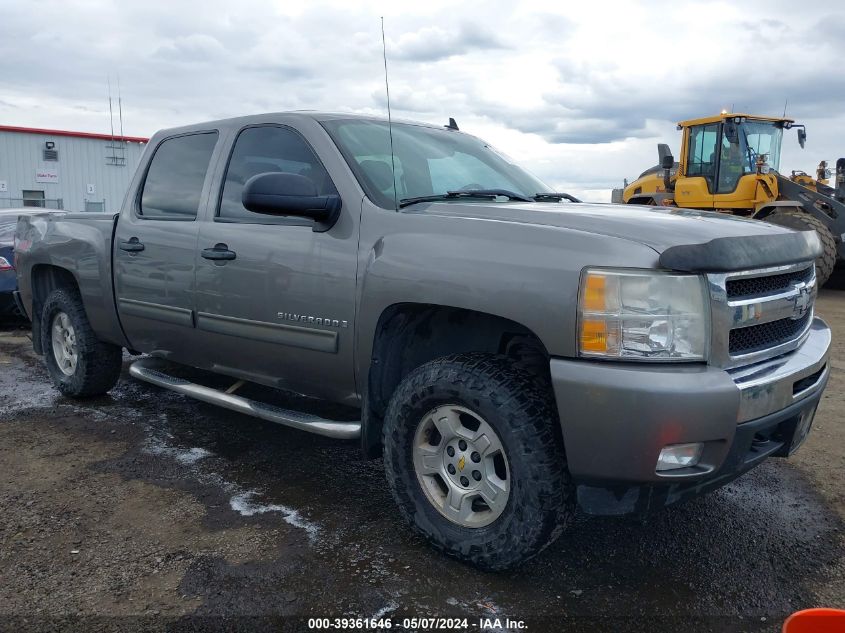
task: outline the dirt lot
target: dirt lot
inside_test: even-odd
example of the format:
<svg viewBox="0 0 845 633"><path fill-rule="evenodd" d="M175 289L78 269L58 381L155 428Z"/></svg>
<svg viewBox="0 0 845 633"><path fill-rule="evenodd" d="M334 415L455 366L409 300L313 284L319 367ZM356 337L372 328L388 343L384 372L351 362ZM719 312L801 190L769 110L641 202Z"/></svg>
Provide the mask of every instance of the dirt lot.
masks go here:
<svg viewBox="0 0 845 633"><path fill-rule="evenodd" d="M307 435L199 404L126 377L110 396L77 404L61 397L50 386L23 328L0 329L0 630L307 630L307 617L390 617L400 626L403 617L454 616L469 618L470 630L507 630L505 619L523 620L527 630L624 630L777 631L786 613L812 606L845 606L845 432L842 417L845 376L845 274L830 289L823 292L817 309L835 330L831 380L808 442L790 461L772 460L716 493L641 519L580 517L571 533L526 567L504 574L486 574L437 555L399 522L383 481L382 462L361 462L355 445Z"/></svg>

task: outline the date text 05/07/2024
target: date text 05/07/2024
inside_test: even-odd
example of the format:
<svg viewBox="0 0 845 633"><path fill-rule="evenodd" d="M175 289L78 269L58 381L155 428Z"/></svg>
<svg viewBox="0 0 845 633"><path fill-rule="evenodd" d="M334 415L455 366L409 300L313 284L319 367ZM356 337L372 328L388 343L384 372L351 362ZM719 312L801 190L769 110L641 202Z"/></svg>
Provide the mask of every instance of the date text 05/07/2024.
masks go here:
<svg viewBox="0 0 845 633"><path fill-rule="evenodd" d="M476 621L471 621L467 618L419 617L411 617L396 619L380 617L382 618L308 618L308 628L312 630L380 630L390 629L425 630L441 630L464 631L472 630L485 631L520 631L528 628L524 620L505 618L480 618Z"/></svg>

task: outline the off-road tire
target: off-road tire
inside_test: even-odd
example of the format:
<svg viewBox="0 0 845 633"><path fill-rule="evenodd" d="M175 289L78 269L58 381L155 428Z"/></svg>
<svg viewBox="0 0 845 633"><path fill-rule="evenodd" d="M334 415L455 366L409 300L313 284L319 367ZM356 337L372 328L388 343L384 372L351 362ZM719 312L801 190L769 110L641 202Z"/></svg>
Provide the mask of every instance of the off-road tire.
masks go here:
<svg viewBox="0 0 845 633"><path fill-rule="evenodd" d="M390 490L404 518L437 549L451 556L491 571L513 567L535 556L556 539L571 521L575 510L574 488L567 470L557 411L548 384L526 370L515 367L508 357L477 353L469 353L444 357L427 363L412 371L400 384L390 400L383 429L385 471ZM416 430L428 412L444 404L460 405L480 415L500 437L509 465L510 489L507 505L500 516L484 527L468 528L449 521L427 498L415 473L413 462L413 443Z"/></svg>
<svg viewBox="0 0 845 633"><path fill-rule="evenodd" d="M821 287L825 284L831 275L837 263L838 255L836 242L830 230L817 218L797 207L786 207L775 211L765 218L766 222L797 230L815 230L821 242L823 249L821 256L816 261L817 286Z"/></svg>
<svg viewBox="0 0 845 633"><path fill-rule="evenodd" d="M75 398L91 397L105 394L118 382L122 366L122 347L99 340L90 326L80 295L74 288L60 288L51 292L44 304L41 319L41 340L45 363L52 380L59 391L64 395ZM54 317L61 312L67 315L75 331L77 362L73 375L67 375L59 368L54 354L52 342L52 326Z"/></svg>

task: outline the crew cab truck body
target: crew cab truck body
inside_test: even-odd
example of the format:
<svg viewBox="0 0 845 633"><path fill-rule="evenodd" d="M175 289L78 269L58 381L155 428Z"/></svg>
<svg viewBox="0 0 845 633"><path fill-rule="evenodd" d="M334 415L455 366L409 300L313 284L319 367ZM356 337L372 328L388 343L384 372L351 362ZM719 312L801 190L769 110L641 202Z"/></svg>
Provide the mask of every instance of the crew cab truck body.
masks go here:
<svg viewBox="0 0 845 633"><path fill-rule="evenodd" d="M626 513L661 506L722 484L771 456L786 456L803 441L826 383L830 329L813 314L817 237L771 225L696 211L571 203L481 141L449 127L394 122L347 115L286 113L227 120L158 132L147 148L118 217L65 214L20 219L16 253L20 303L33 321L33 341L61 392L76 397L105 393L119 378L123 348L148 355L129 369L134 376L228 408L333 437L359 438L367 456L383 454L388 484L404 517L440 550L489 569L509 567L537 554L568 525L577 503L591 513ZM237 394L242 383L290 390L360 409L360 420L328 420L283 409ZM232 377L229 393L168 374L160 359Z"/></svg>

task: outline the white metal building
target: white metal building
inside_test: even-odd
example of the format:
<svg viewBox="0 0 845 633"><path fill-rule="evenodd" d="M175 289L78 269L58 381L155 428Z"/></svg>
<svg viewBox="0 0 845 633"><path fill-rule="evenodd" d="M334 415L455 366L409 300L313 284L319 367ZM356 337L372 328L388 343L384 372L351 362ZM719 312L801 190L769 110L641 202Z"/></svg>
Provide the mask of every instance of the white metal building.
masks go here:
<svg viewBox="0 0 845 633"><path fill-rule="evenodd" d="M0 125L0 208L28 206L81 211L114 213L118 212L148 138L8 126Z"/></svg>

